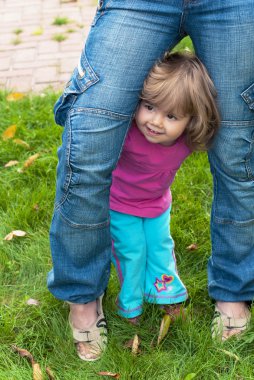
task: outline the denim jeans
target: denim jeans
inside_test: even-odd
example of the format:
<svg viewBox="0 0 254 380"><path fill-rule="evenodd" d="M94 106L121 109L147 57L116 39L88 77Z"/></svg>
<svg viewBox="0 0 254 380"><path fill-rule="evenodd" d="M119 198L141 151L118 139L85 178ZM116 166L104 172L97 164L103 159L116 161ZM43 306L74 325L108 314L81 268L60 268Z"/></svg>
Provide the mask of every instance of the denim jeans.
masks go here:
<svg viewBox="0 0 254 380"><path fill-rule="evenodd" d="M254 13L253 0L155 0L106 0L100 2L78 65L55 107L55 121L64 126L62 144L58 151L57 181L55 207L50 234L53 268L48 277L48 289L59 299L80 303L92 301L103 293L107 285L110 271L111 245L108 204L111 173L117 162L123 142L135 110L143 81L154 61L186 35L190 35L197 54L206 66L218 90L218 98L222 120L221 127L209 157L214 180L214 197L211 222L212 246L212 256L209 262L209 275L208 282L210 296L217 300L236 301L253 299L254 291L254 81Z"/></svg>

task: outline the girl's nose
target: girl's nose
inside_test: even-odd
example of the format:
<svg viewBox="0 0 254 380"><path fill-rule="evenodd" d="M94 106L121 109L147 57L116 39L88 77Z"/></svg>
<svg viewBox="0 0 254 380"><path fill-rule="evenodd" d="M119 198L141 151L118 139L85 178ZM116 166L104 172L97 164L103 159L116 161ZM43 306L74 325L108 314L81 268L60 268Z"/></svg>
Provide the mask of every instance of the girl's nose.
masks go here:
<svg viewBox="0 0 254 380"><path fill-rule="evenodd" d="M161 116L158 112L157 114L155 114L152 121L154 125L158 127L162 127L163 123L163 119L162 114Z"/></svg>

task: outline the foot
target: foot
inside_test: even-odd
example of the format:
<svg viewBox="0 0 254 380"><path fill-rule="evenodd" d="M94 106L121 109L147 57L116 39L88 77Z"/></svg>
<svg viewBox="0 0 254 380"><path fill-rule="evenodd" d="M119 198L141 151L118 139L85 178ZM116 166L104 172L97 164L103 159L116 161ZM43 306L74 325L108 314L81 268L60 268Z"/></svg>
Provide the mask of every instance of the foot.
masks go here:
<svg viewBox="0 0 254 380"><path fill-rule="evenodd" d="M89 361L93 361L99 359L106 345L107 340L106 336L107 332L106 327L106 322L103 314L102 307L102 296L98 300L91 302L87 304L70 304L70 309L69 320L73 335L74 341L76 345L78 356L83 360Z"/></svg>
<svg viewBox="0 0 254 380"><path fill-rule="evenodd" d="M215 309L215 313L212 326L212 338L219 338L224 341L233 336L238 335L245 331L249 324L250 320L251 314L245 302L227 302L217 301Z"/></svg>
<svg viewBox="0 0 254 380"><path fill-rule="evenodd" d="M185 311L182 303L178 303L180 304L163 305L163 308L166 314L168 314L170 317L172 322L176 320L178 318L180 318L184 319L185 317Z"/></svg>

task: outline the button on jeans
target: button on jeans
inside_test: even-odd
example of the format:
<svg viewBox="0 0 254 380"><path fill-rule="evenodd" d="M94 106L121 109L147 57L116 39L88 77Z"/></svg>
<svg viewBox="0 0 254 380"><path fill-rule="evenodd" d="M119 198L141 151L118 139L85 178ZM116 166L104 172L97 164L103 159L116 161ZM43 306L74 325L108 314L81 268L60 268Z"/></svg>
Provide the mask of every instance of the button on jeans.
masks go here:
<svg viewBox="0 0 254 380"><path fill-rule="evenodd" d="M135 110L142 84L154 61L186 35L190 35L197 54L206 66L218 90L218 98L222 120L221 127L209 155L214 182L214 197L211 222L212 250L208 273L209 295L217 300L228 301L252 300L254 293L254 99L254 12L253 0L184 0L107 0L100 3L78 65L55 107L56 122L64 126L62 144L58 151L57 181L55 207L50 233L53 267L48 277L48 289L59 299L80 303L90 302L102 294L108 284L111 255L111 240L109 230L109 212L108 207L111 173L117 162L123 142Z"/></svg>

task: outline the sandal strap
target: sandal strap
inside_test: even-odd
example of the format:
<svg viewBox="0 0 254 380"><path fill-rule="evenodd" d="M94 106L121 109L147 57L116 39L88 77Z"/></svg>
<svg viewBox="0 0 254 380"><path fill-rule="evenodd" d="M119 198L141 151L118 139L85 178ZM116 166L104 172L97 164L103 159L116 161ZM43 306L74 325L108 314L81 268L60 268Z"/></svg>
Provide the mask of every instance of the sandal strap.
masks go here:
<svg viewBox="0 0 254 380"><path fill-rule="evenodd" d="M106 322L105 318L99 318L95 323L90 329L81 330L71 326L72 328L73 336L75 343L84 342L91 343L95 343L99 341L100 341L102 335L107 335Z"/></svg>
<svg viewBox="0 0 254 380"><path fill-rule="evenodd" d="M246 316L242 318L238 318L230 317L225 314L219 310L217 306L216 305L215 310L214 317L212 323L212 329L211 327L213 337L220 336L222 336L224 331L225 332L231 330L239 330L239 332L243 332L244 331L248 328L251 317L251 314L249 310L246 310Z"/></svg>

